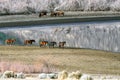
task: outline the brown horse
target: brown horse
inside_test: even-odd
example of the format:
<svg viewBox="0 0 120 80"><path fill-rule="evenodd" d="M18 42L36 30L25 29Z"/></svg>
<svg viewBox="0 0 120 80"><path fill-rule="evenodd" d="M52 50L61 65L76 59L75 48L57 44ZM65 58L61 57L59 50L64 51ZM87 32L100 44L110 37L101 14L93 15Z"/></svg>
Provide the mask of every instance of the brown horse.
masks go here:
<svg viewBox="0 0 120 80"><path fill-rule="evenodd" d="M24 43L24 45L30 44L30 45L34 42L36 41L34 40L25 40Z"/></svg>
<svg viewBox="0 0 120 80"><path fill-rule="evenodd" d="M64 16L64 11L51 11L51 16L56 16L54 17L59 16Z"/></svg>
<svg viewBox="0 0 120 80"><path fill-rule="evenodd" d="M59 42L59 47L62 48L60 47L64 48L64 46L66 43L64 40L63 42Z"/></svg>
<svg viewBox="0 0 120 80"><path fill-rule="evenodd" d="M51 11L51 15L52 17L55 16L56 17L57 16L57 12Z"/></svg>
<svg viewBox="0 0 120 80"><path fill-rule="evenodd" d="M48 45L48 41L41 41L40 43L40 47L44 46L44 47Z"/></svg>
<svg viewBox="0 0 120 80"><path fill-rule="evenodd" d="M15 43L16 41L16 39L8 39L4 41L6 42L5 43L9 45L11 45Z"/></svg>
<svg viewBox="0 0 120 80"><path fill-rule="evenodd" d="M64 16L64 11L57 11L57 15L60 16Z"/></svg>
<svg viewBox="0 0 120 80"><path fill-rule="evenodd" d="M47 11L45 10L44 10L39 13L39 17L47 15Z"/></svg>
<svg viewBox="0 0 120 80"><path fill-rule="evenodd" d="M57 43L53 41L54 42L50 42L49 44L49 48L52 47L54 48L56 44L57 46Z"/></svg>

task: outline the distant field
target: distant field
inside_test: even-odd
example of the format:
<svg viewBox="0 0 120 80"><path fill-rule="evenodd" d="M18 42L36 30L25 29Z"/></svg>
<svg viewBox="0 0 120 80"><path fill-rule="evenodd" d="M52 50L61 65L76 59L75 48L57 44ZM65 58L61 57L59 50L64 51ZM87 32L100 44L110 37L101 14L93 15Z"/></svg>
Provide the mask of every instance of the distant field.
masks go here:
<svg viewBox="0 0 120 80"><path fill-rule="evenodd" d="M18 72L22 71L27 73L31 73L48 72L55 72L63 70L66 70L70 72L73 71L79 70L84 73L104 74L120 74L120 55L119 53L115 53L103 51L94 50L84 49L70 49L48 48L41 48L37 46L0 46L0 71L11 70L18 71Z"/></svg>

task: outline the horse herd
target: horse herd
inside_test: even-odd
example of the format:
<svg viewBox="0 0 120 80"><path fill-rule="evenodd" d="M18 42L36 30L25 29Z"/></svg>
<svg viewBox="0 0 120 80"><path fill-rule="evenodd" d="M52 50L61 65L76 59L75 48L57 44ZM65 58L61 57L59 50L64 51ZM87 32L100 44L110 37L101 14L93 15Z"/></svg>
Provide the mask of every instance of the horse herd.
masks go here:
<svg viewBox="0 0 120 80"><path fill-rule="evenodd" d="M64 11L51 11L50 14L51 17L56 16L54 17L59 16L64 16ZM46 16L48 12L45 10L44 10L39 13L39 17Z"/></svg>
<svg viewBox="0 0 120 80"><path fill-rule="evenodd" d="M51 42L43 40L44 41L40 41L39 44L40 47L47 47L48 46L54 48L56 45L57 47L57 42L53 41ZM5 42L5 44L10 45L14 45L16 41L16 39L6 39ZM36 41L32 39L33 40L24 40L24 45L32 45L33 42L37 42ZM62 41L64 42L59 42L58 45L58 47L63 48L66 43L66 41Z"/></svg>
<svg viewBox="0 0 120 80"><path fill-rule="evenodd" d="M54 42L43 41L45 40L39 42L40 47L45 46L54 47L56 45L57 47L57 42L52 41ZM50 16L56 16L54 17L59 16L64 16L64 11L51 11L50 14ZM16 40L17 39L6 39L5 42L7 45L11 45L15 44ZM32 45L33 42L35 42L35 40L25 40L24 43L24 45L29 45L27 44ZM39 17L46 16L47 16L47 13L49 13L45 10L44 10L39 13ZM58 43L59 47L65 47L63 46L67 43L64 41L62 42L60 42Z"/></svg>

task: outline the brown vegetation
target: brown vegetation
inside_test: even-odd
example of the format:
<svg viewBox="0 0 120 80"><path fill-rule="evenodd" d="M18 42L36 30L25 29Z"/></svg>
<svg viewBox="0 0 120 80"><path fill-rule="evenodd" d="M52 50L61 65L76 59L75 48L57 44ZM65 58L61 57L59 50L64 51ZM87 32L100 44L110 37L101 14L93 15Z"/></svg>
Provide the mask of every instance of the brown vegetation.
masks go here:
<svg viewBox="0 0 120 80"><path fill-rule="evenodd" d="M119 53L115 53L103 51L94 50L82 49L69 49L49 48L41 48L38 46L0 46L0 71L2 72L6 70L11 70L20 72L21 71L28 73L46 72L52 72L64 70L71 71L69 72L79 70L84 73L93 73L97 74L101 73L106 74L120 74L120 55Z"/></svg>

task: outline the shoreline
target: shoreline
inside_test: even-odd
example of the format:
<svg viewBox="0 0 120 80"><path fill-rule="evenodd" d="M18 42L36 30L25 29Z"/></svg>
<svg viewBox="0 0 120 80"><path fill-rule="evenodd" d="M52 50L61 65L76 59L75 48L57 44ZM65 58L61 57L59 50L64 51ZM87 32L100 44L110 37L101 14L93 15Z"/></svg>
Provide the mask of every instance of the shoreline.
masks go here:
<svg viewBox="0 0 120 80"><path fill-rule="evenodd" d="M5 27L13 27L22 26L37 25L41 25L52 24L56 24L69 23L73 23L86 22L101 21L107 21L116 20L120 20L120 16L113 16L115 17L108 16L104 17L100 16L98 17L68 17L64 18L66 17L62 18L61 17L57 18L53 18L55 19L51 18L39 19L23 20L19 20L9 21L0 22L0 28Z"/></svg>
<svg viewBox="0 0 120 80"><path fill-rule="evenodd" d="M38 15L40 14L21 15L12 15L0 16L0 28L7 27L17 27L22 26L37 25L42 25L51 24L55 24L70 23L74 23L85 22L100 21L107 21L116 20L120 20L120 13L118 12L119 13L111 12L113 13L105 12L88 12L90 13L85 12L81 12L77 11L79 12L67 12L66 11L65 16L53 17L48 16L51 14L49 14L46 16L40 17L39 19Z"/></svg>

